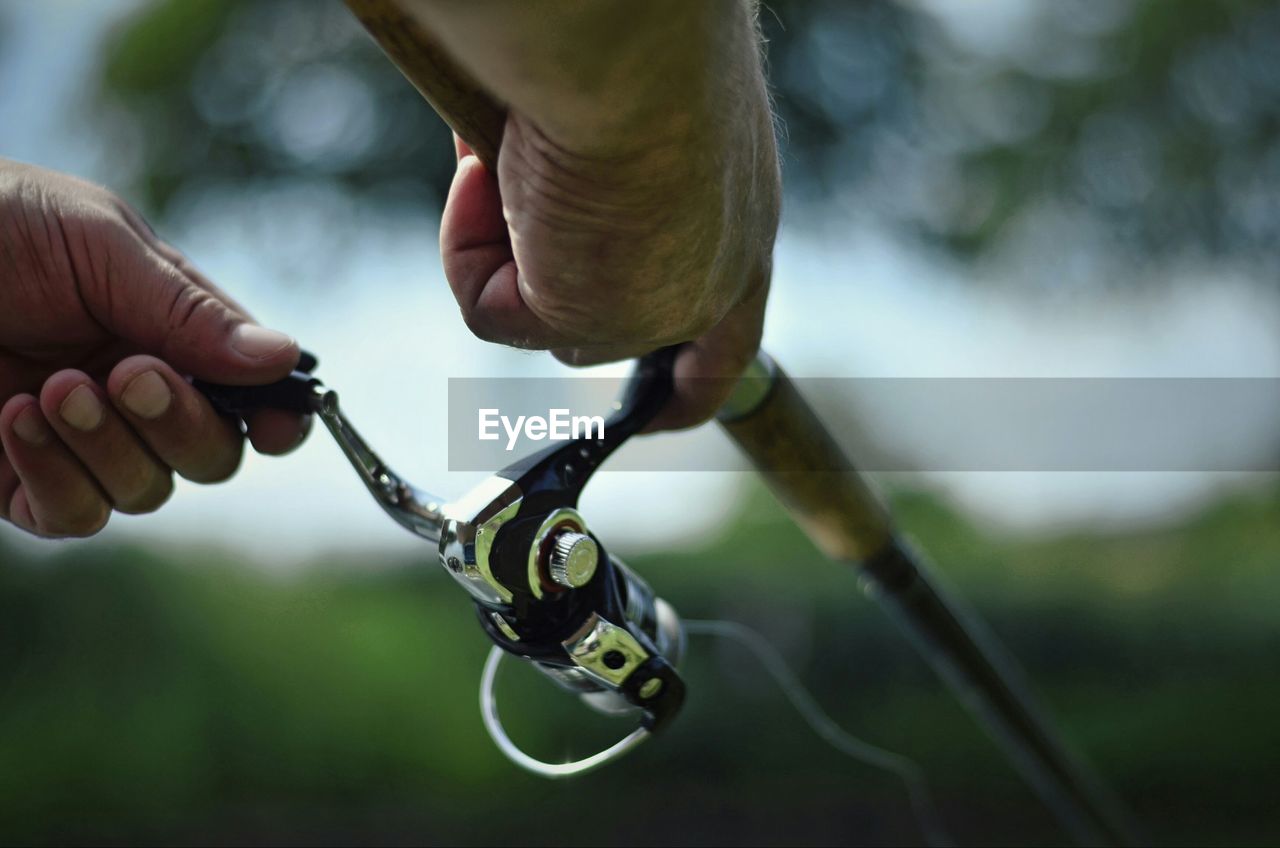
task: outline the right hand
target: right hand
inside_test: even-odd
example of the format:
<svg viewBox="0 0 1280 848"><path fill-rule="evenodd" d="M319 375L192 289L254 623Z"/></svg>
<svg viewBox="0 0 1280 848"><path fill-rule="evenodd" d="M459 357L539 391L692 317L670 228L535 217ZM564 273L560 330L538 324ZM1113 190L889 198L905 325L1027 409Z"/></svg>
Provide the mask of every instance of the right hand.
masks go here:
<svg viewBox="0 0 1280 848"><path fill-rule="evenodd" d="M105 189L50 171L0 160L0 446L0 517L27 531L44 537L89 536L104 527L112 511L143 513L158 509L172 493L172 472L201 483L224 481L234 473L241 459L243 438L237 423L216 413L187 377L245 386L269 383L287 376L299 358L299 347L289 336L256 326L246 312L194 269L179 253L159 240L137 213ZM308 422L299 416L267 410L248 419L249 438L261 453L282 454L302 442Z"/></svg>
<svg viewBox="0 0 1280 848"><path fill-rule="evenodd" d="M525 348L547 349L567 364L586 365L635 357L664 346L686 342L675 363L675 393L652 426L658 430L692 426L714 415L756 353L761 336L781 200L778 156L751 2L571 3L533 4L512 0L497 10L486 4L415 3L424 25L507 109L506 125L494 170L484 166L464 142L457 142L458 167L440 225L444 271L469 327L482 339Z"/></svg>

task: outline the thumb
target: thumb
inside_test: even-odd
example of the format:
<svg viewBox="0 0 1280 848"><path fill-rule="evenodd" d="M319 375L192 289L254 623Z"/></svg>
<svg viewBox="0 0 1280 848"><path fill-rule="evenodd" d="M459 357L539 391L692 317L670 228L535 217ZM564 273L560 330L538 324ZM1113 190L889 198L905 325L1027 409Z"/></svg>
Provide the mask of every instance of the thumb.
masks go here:
<svg viewBox="0 0 1280 848"><path fill-rule="evenodd" d="M257 325L239 306L196 272L173 249L160 250L140 240L132 245L133 262L125 262L120 274L107 282L110 320L104 322L108 330L163 359L180 372L201 379L235 385L254 385L274 382L288 375L301 357L298 344L289 335Z"/></svg>

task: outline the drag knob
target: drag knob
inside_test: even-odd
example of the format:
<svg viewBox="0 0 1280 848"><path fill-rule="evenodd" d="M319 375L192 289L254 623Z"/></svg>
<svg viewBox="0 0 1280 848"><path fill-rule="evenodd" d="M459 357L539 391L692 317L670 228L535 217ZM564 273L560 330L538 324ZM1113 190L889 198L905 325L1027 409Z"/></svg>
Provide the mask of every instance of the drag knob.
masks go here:
<svg viewBox="0 0 1280 848"><path fill-rule="evenodd" d="M568 588L578 588L587 584L593 577L598 564L599 552L598 546L590 536L572 531L563 531L556 538L549 557L549 573L552 580L561 586Z"/></svg>

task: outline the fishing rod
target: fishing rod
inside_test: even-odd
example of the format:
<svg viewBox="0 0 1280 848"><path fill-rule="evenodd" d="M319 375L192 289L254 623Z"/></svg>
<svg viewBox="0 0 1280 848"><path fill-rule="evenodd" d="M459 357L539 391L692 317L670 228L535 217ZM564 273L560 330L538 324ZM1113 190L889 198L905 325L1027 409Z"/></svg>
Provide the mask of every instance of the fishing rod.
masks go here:
<svg viewBox="0 0 1280 848"><path fill-rule="evenodd" d="M483 675L482 706L486 727L504 753L519 765L551 778L579 774L615 759L670 723L683 701L684 683L678 671L685 635L677 615L642 579L606 550L577 509L577 499L594 470L631 435L640 432L671 394L674 348L642 357L617 412L606 423L606 438L574 440L548 448L499 472L450 505L413 487L385 466L339 411L336 396L310 374L316 362L307 356L293 376L275 386L252 388L201 386L224 412L238 414L265 405L318 414L382 507L405 528L436 544L443 567L473 597L481 625L495 644ZM879 602L996 742L1050 809L1081 844L1136 844L1135 832L1120 804L1067 746L1031 694L1012 658L975 616L938 587L923 559L895 528L885 507L781 367L762 352L742 376L717 418L810 539L828 558L856 566L869 595ZM519 656L602 712L638 715L638 727L612 747L574 764L545 764L520 751L502 728L492 687L504 656ZM345 0L378 44L486 166L496 170L506 111L464 71L403 6L401 0Z"/></svg>

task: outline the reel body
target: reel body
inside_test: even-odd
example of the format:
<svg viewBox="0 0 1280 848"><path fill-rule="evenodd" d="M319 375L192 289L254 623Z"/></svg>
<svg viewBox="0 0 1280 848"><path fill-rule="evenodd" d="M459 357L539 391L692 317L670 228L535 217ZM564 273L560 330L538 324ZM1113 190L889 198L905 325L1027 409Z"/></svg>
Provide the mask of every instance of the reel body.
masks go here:
<svg viewBox="0 0 1280 848"><path fill-rule="evenodd" d="M448 573L473 596L480 624L499 651L527 660L548 678L603 715L636 715L643 735L662 729L676 714L684 699L684 684L676 669L685 641L678 615L636 574L610 553L576 508L581 491L598 466L629 437L640 430L670 398L675 349L665 349L641 360L616 413L606 421L601 438L584 437L555 445L504 468L462 500L444 507L446 520L440 542L440 561ZM493 688L498 660L491 656L494 672L486 674L481 698L488 728L503 751L514 748L498 720ZM564 776L566 766L513 757L520 765L550 776ZM602 764L589 757L590 768Z"/></svg>
<svg viewBox="0 0 1280 848"><path fill-rule="evenodd" d="M487 729L503 752L518 765L550 778L578 774L610 761L667 725L680 709L686 689L677 669L685 643L679 616L641 578L611 554L577 510L579 496L594 472L617 448L651 421L672 395L675 346L642 357L599 437L584 436L547 447L501 470L462 497L447 504L408 483L384 464L342 414L336 396L311 374L317 359L306 353L292 376L269 386L235 387L195 382L221 412L235 417L265 407L318 415L380 506L403 527L436 545L442 567L473 599L480 624L494 644L482 679L481 706ZM530 757L509 739L498 717L494 682L504 655L531 662L547 678L601 714L635 716L638 727L614 746L576 763L549 764Z"/></svg>

